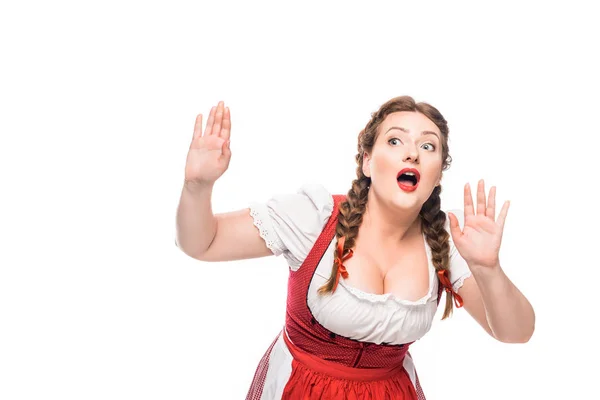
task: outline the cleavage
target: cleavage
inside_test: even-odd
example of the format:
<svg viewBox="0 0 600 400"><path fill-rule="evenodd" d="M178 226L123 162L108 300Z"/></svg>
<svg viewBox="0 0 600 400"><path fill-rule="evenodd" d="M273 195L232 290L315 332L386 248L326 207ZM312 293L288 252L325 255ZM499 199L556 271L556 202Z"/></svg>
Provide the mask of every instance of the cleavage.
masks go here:
<svg viewBox="0 0 600 400"><path fill-rule="evenodd" d="M360 246L355 250L353 256L344 262L349 275L344 281L345 284L364 292L380 295L390 293L397 298L410 301L416 301L426 296L429 292L430 274L427 253L424 246L424 241L422 246L406 246L406 251L398 251L395 257L387 261L370 256L367 252L360 253Z"/></svg>

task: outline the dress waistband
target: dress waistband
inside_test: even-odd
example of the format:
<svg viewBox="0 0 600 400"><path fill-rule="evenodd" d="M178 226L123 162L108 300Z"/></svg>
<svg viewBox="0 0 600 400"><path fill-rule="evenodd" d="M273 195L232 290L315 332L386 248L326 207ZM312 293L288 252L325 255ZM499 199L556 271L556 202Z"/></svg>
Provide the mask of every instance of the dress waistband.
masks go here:
<svg viewBox="0 0 600 400"><path fill-rule="evenodd" d="M328 361L309 353L303 351L293 344L287 334L285 328L282 334L285 343L294 359L298 362L313 370L336 378L363 381L371 381L387 379L400 373L403 369L403 362L397 365L389 368L360 368L350 367L334 362Z"/></svg>

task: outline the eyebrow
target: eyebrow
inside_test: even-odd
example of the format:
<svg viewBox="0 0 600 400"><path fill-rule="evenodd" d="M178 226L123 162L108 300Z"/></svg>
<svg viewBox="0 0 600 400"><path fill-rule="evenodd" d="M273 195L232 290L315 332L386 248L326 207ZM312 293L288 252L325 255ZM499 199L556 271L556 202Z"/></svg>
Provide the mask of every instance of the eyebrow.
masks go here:
<svg viewBox="0 0 600 400"><path fill-rule="evenodd" d="M406 133L410 133L410 130L402 127L391 127L386 131L386 135L390 130L394 129L398 129ZM430 131L422 131L421 134L421 136L431 134L431 135L435 135L438 139L438 140L440 139L438 134L434 132Z"/></svg>

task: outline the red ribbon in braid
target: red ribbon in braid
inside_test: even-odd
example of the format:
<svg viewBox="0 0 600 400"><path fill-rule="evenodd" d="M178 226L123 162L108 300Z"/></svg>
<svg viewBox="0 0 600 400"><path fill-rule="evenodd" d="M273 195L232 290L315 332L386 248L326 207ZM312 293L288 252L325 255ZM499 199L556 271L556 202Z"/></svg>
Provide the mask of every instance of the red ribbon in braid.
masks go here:
<svg viewBox="0 0 600 400"><path fill-rule="evenodd" d="M461 308L463 305L463 300L459 294L453 290L452 285L448 276L448 270L437 270L438 277L448 295L452 295L457 308Z"/></svg>
<svg viewBox="0 0 600 400"><path fill-rule="evenodd" d="M338 239L336 254L334 261L334 263L337 267L337 272L335 280L332 291L332 294L336 290L340 277L340 275L345 279L349 276L345 266L344 267L343 262L352 257L353 253L353 249L349 249L347 255L343 255L344 251L345 236L343 236Z"/></svg>

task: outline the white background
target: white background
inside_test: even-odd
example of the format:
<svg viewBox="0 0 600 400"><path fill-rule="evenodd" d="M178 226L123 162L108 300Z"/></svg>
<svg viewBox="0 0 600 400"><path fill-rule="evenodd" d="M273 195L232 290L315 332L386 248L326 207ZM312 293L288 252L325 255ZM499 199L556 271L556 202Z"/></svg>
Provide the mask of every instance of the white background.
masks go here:
<svg viewBox="0 0 600 400"><path fill-rule="evenodd" d="M501 254L502 267L535 306L537 321L535 336L524 346L495 342L461 309L449 321L436 322L431 332L411 348L428 399L595 398L598 349L596 332L598 291L598 183L598 24L593 8L582 2L453 3L405 2L268 2L174 2L5 2L0 8L0 133L0 399L244 399L258 361L284 322L287 270L283 257L212 264L191 260L175 246L175 216L195 117L223 99L232 110L231 167L216 185L213 201L214 212L233 211L276 194L296 191L303 183L318 182L338 193L346 193L354 176L357 134L380 105L392 97L407 94L436 106L449 121L453 164L443 179L443 208L462 207L462 185L482 178L498 187L498 203L511 199Z"/></svg>

